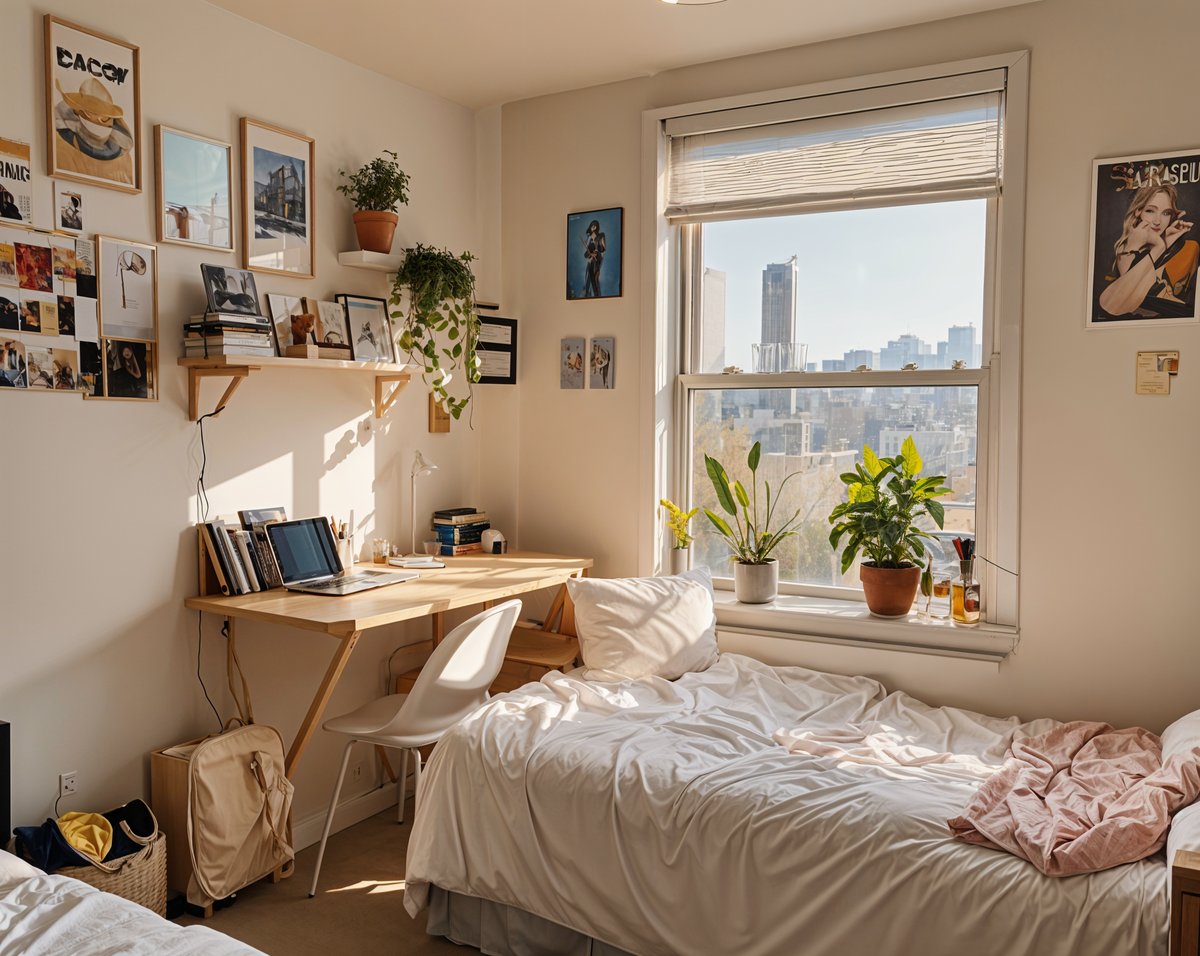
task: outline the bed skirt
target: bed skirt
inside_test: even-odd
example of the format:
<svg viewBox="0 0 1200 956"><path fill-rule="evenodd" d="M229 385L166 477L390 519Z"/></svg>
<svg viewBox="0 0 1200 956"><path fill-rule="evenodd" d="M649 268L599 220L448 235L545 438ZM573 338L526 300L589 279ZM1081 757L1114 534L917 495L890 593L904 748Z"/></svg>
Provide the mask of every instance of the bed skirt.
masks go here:
<svg viewBox="0 0 1200 956"><path fill-rule="evenodd" d="M628 952L514 907L453 892L430 885L426 933L445 937L457 944L475 947L488 956L632 956Z"/></svg>

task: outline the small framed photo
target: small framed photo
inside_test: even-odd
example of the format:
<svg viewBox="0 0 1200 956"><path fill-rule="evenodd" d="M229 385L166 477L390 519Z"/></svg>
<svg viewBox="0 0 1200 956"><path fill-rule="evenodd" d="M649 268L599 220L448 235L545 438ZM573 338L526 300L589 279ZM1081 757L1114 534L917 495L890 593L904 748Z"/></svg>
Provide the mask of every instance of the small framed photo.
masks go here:
<svg viewBox="0 0 1200 956"><path fill-rule="evenodd" d="M1187 151L1098 160L1093 165L1093 195L1087 328L1153 327L1200 322L1197 306L1197 271L1200 264L1200 231L1194 226L1200 214L1200 148Z"/></svg>
<svg viewBox="0 0 1200 956"><path fill-rule="evenodd" d="M232 192L232 147L227 143L157 124L154 128L156 148L156 184L158 207L158 238L160 242L169 242L229 252L233 251Z"/></svg>
<svg viewBox="0 0 1200 956"><path fill-rule="evenodd" d="M97 235L97 271L100 278L98 315L100 335L104 337L152 342L158 339L156 245Z"/></svg>
<svg viewBox="0 0 1200 956"><path fill-rule="evenodd" d="M297 297L268 293L267 297L268 311L274 328L278 355L285 355L288 347L294 345L317 344L316 327L316 317L307 313L301 297Z"/></svg>
<svg viewBox="0 0 1200 956"><path fill-rule="evenodd" d="M315 210L312 176L315 158L315 142L312 138L252 119L242 118L241 123L244 229L244 265L255 271L310 278L315 276L314 242Z"/></svg>
<svg viewBox="0 0 1200 956"><path fill-rule="evenodd" d="M133 193L141 192L141 139L139 47L133 45L46 14L44 22L49 175Z"/></svg>
<svg viewBox="0 0 1200 956"><path fill-rule="evenodd" d="M349 326L345 307L341 303L329 301L319 301L305 297L305 311L317 316L316 336L319 345L331 348L346 348L348 355L351 347Z"/></svg>
<svg viewBox="0 0 1200 956"><path fill-rule="evenodd" d="M350 340L354 360L365 361L395 362L395 354L391 326L386 299L353 295L342 294L335 297L337 302L344 306L348 321Z"/></svg>
<svg viewBox="0 0 1200 956"><path fill-rule="evenodd" d="M115 399L157 400L156 368L157 360L156 347L153 343L113 339L105 339L103 343L104 353L104 397Z"/></svg>
<svg viewBox="0 0 1200 956"><path fill-rule="evenodd" d="M623 206L606 209L568 214L567 223L566 296L568 300L591 298L620 297L622 293Z"/></svg>
<svg viewBox="0 0 1200 956"><path fill-rule="evenodd" d="M560 389L577 390L583 390L585 383L585 339L581 337L569 337L561 339L560 350Z"/></svg>
<svg viewBox="0 0 1200 956"><path fill-rule="evenodd" d="M55 193L55 217L58 228L63 231L81 233L85 230L85 222L83 198L82 194L79 190L68 185L56 184Z"/></svg>
<svg viewBox="0 0 1200 956"><path fill-rule="evenodd" d="M255 277L250 271L205 263L200 265L205 287L207 312L254 318L261 316Z"/></svg>
<svg viewBox="0 0 1200 956"><path fill-rule="evenodd" d="M591 339L591 346L589 350L589 362L590 374L589 385L590 389L610 390L615 388L615 337L596 337Z"/></svg>
<svg viewBox="0 0 1200 956"><path fill-rule="evenodd" d="M517 336L517 320L490 316L486 317L480 316L476 347L476 353L479 360L480 384L516 384Z"/></svg>

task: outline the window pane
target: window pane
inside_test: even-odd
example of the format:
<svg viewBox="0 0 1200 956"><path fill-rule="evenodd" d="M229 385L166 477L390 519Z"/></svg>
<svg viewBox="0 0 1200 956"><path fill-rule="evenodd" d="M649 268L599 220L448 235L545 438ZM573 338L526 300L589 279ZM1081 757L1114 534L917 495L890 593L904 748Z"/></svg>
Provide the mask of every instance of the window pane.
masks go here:
<svg viewBox="0 0 1200 956"><path fill-rule="evenodd" d="M922 369L951 368L955 359L979 368L981 357L987 206L986 199L707 223L702 226L703 272L699 306L700 373L718 373L731 364L745 371L846 371L864 365L876 369L898 369L913 361Z"/></svg>
<svg viewBox="0 0 1200 956"><path fill-rule="evenodd" d="M938 569L950 569L956 560L949 538L975 536L977 393L976 387L943 386L896 388L709 389L692 392L693 449L691 467L693 502L724 516L704 468L705 453L720 461L730 476L752 493L746 458L755 440L763 445L758 473L760 514L765 513L764 481L769 483L774 497L786 476L793 473L775 505L773 528L799 512L798 534L783 541L774 554L780 561L780 581L859 588L857 566L842 579L839 554L830 549L828 514L845 496L845 486L838 477L861 459L864 442L882 456L898 455L902 441L911 434L925 463L923 475L945 474L953 494L939 500L945 505L945 532L934 549ZM702 514L695 521L694 563L711 566L715 576L732 576L727 546Z"/></svg>

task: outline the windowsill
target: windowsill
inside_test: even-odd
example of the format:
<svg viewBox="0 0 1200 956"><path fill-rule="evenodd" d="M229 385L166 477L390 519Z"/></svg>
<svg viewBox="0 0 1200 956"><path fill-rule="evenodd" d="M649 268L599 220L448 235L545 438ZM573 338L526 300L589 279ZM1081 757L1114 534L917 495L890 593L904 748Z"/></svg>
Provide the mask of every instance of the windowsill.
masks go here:
<svg viewBox="0 0 1200 956"><path fill-rule="evenodd" d="M792 640L996 662L1004 661L1017 647L1019 633L1016 627L984 623L976 626L958 626L949 621L921 620L915 610L905 619L890 620L873 617L862 602L843 599L780 594L773 602L762 605L743 604L736 601L732 590L717 589L715 595L718 631Z"/></svg>

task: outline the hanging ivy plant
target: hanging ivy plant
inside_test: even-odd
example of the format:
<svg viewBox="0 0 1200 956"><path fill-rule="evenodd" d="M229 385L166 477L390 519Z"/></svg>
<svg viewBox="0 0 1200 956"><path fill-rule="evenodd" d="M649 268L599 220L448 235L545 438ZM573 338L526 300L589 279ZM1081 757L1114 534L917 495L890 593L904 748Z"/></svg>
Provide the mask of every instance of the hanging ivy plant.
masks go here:
<svg viewBox="0 0 1200 956"><path fill-rule="evenodd" d="M470 265L475 258L469 251L456 255L446 250L419 244L407 252L395 279L390 301L398 310L391 313L398 326L398 350L423 369L423 379L431 388L436 400L453 418L458 419L472 398L472 385L480 379L479 359L476 353L479 325L475 307L475 278ZM467 396L457 398L447 390L456 370L462 370L467 384ZM407 309L402 308L407 295Z"/></svg>

